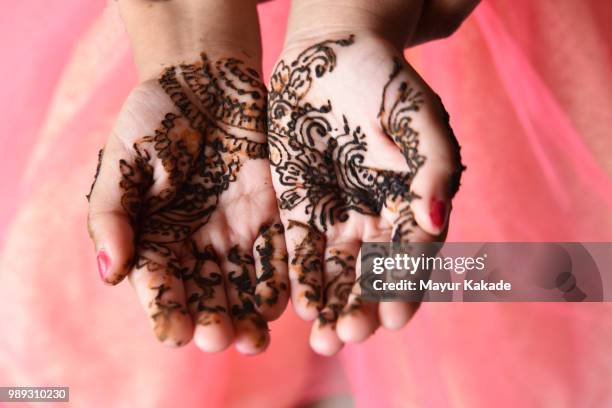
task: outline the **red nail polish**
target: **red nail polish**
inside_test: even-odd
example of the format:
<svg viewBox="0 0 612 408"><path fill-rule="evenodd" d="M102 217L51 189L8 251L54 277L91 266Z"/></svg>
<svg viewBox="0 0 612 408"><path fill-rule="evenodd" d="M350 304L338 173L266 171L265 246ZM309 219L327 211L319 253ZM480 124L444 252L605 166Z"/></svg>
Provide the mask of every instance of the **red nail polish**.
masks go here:
<svg viewBox="0 0 612 408"><path fill-rule="evenodd" d="M447 209L446 202L434 198L431 203L430 208L430 218L434 226L441 229L445 226L447 213Z"/></svg>
<svg viewBox="0 0 612 408"><path fill-rule="evenodd" d="M106 278L110 264L110 259L108 255L104 250L100 250L97 255L98 270L100 275L100 278L105 282L106 282Z"/></svg>

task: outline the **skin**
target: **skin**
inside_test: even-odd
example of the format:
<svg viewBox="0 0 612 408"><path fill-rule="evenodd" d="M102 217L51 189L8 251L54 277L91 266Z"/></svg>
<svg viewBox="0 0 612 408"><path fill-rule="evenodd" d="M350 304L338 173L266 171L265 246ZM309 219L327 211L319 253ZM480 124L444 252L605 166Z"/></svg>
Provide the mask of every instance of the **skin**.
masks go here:
<svg viewBox="0 0 612 408"><path fill-rule="evenodd" d="M125 1L119 4L133 43L142 82L132 90L118 116L116 124L101 154L97 177L90 194L89 229L98 253L103 253L109 260L104 280L113 286L128 276L150 321L155 336L164 344L174 346L186 345L193 336L197 346L206 351L221 351L233 343L242 354L255 354L265 350L270 340L267 323L282 314L288 299L288 287L285 244L269 170L266 136L266 88L260 77L260 48L252 39L259 38L254 2L162 2ZM177 14L186 22L179 30L173 22ZM241 27L232 32L228 27ZM150 32L154 25L159 32Z"/></svg>
<svg viewBox="0 0 612 408"><path fill-rule="evenodd" d="M321 38L334 32L349 32L356 33L360 31L375 33L398 48L415 46L422 43L447 37L453 34L481 0L298 0L293 1L286 38L286 46L313 39Z"/></svg>
<svg viewBox="0 0 612 408"><path fill-rule="evenodd" d="M342 209L340 214L322 221L302 205L283 199L283 193L295 187L282 183L274 151L290 136L280 127L270 134L275 141L266 144L266 127L281 121L265 113L266 92L259 79L261 56L255 0L174 0L170 1L118 0L119 6L129 35L141 81L127 99L103 151L90 195L89 230L97 251L108 260L104 282L115 285L128 275L158 339L169 346L185 345L192 337L203 351L221 351L234 342L240 352L251 355L265 350L269 341L267 322L281 315L289 296L287 269L291 271L291 293L298 315L315 321L310 343L319 354L334 354L346 341L362 341L381 324L389 329L402 327L418 306L399 303L367 304L359 301L356 281L359 276L358 250L361 240L443 240L448 223L440 226L432 224L426 203L434 196L450 206L459 167L458 151L439 100L401 57L401 46L446 36L458 26L455 19L434 16L467 15L475 1L359 1L293 0L285 47L280 59L289 64L304 50L323 41L346 41L334 49L338 64L305 93L304 100L318 107L334 102L330 120L340 128L359 133L368 174L382 176L373 198L353 190L347 195L337 183L327 183L320 196L357 196L359 204ZM385 103L403 82L422 99L413 125L419 136L419 147L410 156L384 125ZM218 96L211 99L201 89L202 82ZM231 85L212 86L235 74ZM282 223L277 209L277 197L281 207ZM272 177L278 194L274 197Z"/></svg>
<svg viewBox="0 0 612 408"><path fill-rule="evenodd" d="M298 1L293 3L286 43L270 81L268 103L268 129L273 179L286 232L292 304L297 314L305 320L314 320L309 344L322 355L333 355L347 342L359 342L366 339L381 325L388 329L401 329L414 314L419 305L398 302L368 303L359 299L359 250L361 242L443 242L447 231L452 199L458 187L462 167L457 142L448 123L448 116L437 96L403 58L402 48L410 39L418 22L416 17L402 34L384 24L396 17L380 15L411 3L381 2L372 10L366 2L359 7L347 7L346 2ZM443 208L444 214L432 216L432 208ZM418 11L422 5L415 2L408 7Z"/></svg>

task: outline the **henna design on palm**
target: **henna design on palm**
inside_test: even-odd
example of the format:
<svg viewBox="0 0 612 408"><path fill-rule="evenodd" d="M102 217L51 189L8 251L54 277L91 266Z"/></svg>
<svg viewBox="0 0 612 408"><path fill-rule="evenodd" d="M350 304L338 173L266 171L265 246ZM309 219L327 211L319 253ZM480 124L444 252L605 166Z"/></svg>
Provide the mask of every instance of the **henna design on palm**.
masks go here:
<svg viewBox="0 0 612 408"><path fill-rule="evenodd" d="M343 252L344 251L335 250L330 257L326 258L326 263L340 267L339 272L334 275L325 285L323 293L325 297L324 301L325 307L318 316L320 324L330 324L334 325L343 311L353 287L355 280L355 268L354 266L355 260L354 256Z"/></svg>
<svg viewBox="0 0 612 408"><path fill-rule="evenodd" d="M254 287L251 283L249 272L254 266L254 260L252 256L248 254L241 253L236 245L230 249L227 259L232 268L236 269L229 272L228 279L231 284L236 290L240 305L233 305L231 309L232 317L237 320L250 320L254 327L267 331L268 329L267 322L256 311L255 306L256 302L255 298ZM256 344L261 345L265 341L263 330Z"/></svg>
<svg viewBox="0 0 612 408"><path fill-rule="evenodd" d="M121 175L120 187L123 191L121 202L134 227L137 258L133 262L140 267L156 268L156 254L168 261L163 267L168 273L185 282L193 280L195 291L187 298L187 306L201 316L199 323L206 325L217 321L215 315L228 312L223 305L209 305L217 291L223 291L223 277L218 273L204 274L204 263L208 261L219 263L219 258L212 247L199 248L193 236L208 223L219 204L221 196L229 187L246 161L268 158L267 144L249 139L249 133L264 133L266 129L266 90L257 73L233 57L212 62L202 53L200 62L166 68L158 82L179 112L166 114L154 134L142 137L133 144L133 161L121 160L119 164ZM242 275L231 275L229 281L238 289L241 306L233 305L231 312L234 317L241 319L250 318L259 327L266 327L266 321L255 312L253 296L254 286ZM156 301L159 313L152 317L161 332L166 327L172 313L188 313L176 303L164 304L165 285L149 287L157 291ZM270 274L259 281L270 279L269 286L276 290L276 295L269 299L259 299L259 302L276 303L280 289ZM162 189L154 190L159 167L160 162L167 181ZM237 256L234 247L226 256L229 262L244 264L248 259ZM186 254L196 260L191 268L183 268L179 258Z"/></svg>
<svg viewBox="0 0 612 408"><path fill-rule="evenodd" d="M174 313L187 316L188 312L180 303L170 299L165 299L164 294L171 289L168 280L169 276L165 276L164 282L150 286L150 289L157 291L156 296L150 301L149 308L152 312L151 318L154 322L154 332L160 341L165 341L173 318ZM146 268L151 271L160 268L160 266L142 259L141 262L147 262ZM175 345L180 346L180 341Z"/></svg>
<svg viewBox="0 0 612 408"><path fill-rule="evenodd" d="M384 89L379 116L383 130L399 145L409 167L408 172L395 172L371 168L363 164L367 146L360 126L351 126L344 115L340 115L343 122L341 126L333 125L338 114L333 111L332 102L316 107L304 101L314 79L332 71L337 63L333 46L350 46L353 42L353 37L337 41L326 41L306 49L289 66L281 60L272 76L269 97L268 128L271 163L278 175L281 184L287 187L279 197L280 209L290 210L305 202L310 226L326 232L329 225L348 220L350 210L369 215L379 214L382 207L388 200L409 202L415 197L410 188L411 181L425 159L418 151L418 133L410 125L410 115L418 111L423 101L419 92L402 83L399 95L387 95L388 86L399 74L399 60L394 60L394 68ZM400 229L397 233L399 239L410 231ZM409 210L403 209L405 218L410 219Z"/></svg>
<svg viewBox="0 0 612 408"><path fill-rule="evenodd" d="M183 281L192 280L197 288L187 299L187 306L191 308L200 315L197 324L207 325L218 322L217 313L226 313L226 308L220 305L208 306L206 301L214 300L215 288L222 285L223 279L222 274L213 271L209 276L204 276L203 271L205 261L211 261L218 264L219 260L212 246L208 245L200 252L197 248L195 242L192 242L193 247L192 252L196 260L194 267L190 270L185 271L182 275Z"/></svg>
<svg viewBox="0 0 612 408"><path fill-rule="evenodd" d="M303 239L297 246L295 258L291 261L292 267L297 270L299 283L305 285L309 288L304 295L307 300L317 302L321 297L321 286L318 280L312 279L313 275L322 270L322 262L319 256L319 248L323 246L325 239L324 235L315 228L295 220L290 220L287 229L299 229L306 233Z"/></svg>
<svg viewBox="0 0 612 408"><path fill-rule="evenodd" d="M264 283L270 291L270 295L264 297L259 294L255 294L255 303L259 306L265 303L272 306L278 302L281 291L285 291L289 288L285 282L277 282L274 273L274 266L272 265L275 250L274 241L277 236L282 236L284 229L282 223L275 223L272 225L266 225L262 226L259 232L259 236L263 238L263 244L257 245L255 248L260 257L263 272L257 279L257 284ZM286 253L280 261L286 264L287 258Z"/></svg>
<svg viewBox="0 0 612 408"><path fill-rule="evenodd" d="M280 60L271 77L268 99L268 138L271 164L275 176L279 208L284 211L288 229L300 227L301 241L297 241L290 264L300 291L297 296L306 296L305 308L313 303L319 307L318 328L328 325L334 326L339 317L361 308L362 302L356 295L347 307L355 280L355 254L334 248L337 244L350 246L350 239L362 239L345 232L361 224L359 220L346 231L341 225L357 215L380 217L385 209L385 218L391 226L391 240L395 242L409 241L423 233L413 213L414 200L421 198L412 190L413 180L427 161L420 148L420 135L415 123L422 123L421 111L427 111L443 122L456 157L449 158L458 166L454 176L450 178L449 194L451 198L458 189L461 172L465 169L460 163L459 146L448 123L448 116L441 103L437 104L425 85L412 76L399 56L389 58L389 74L382 87L377 117L381 131L399 148L406 165L404 171L392 171L365 165L369 147L361 124L348 119L353 112L340 112L333 100L316 99L338 90L333 84L329 90L319 87L312 92L318 79L331 74L338 66L342 49L354 45L354 36L342 39L324 41L307 48L290 61ZM326 261L322 262L322 247L329 250ZM326 241L327 236L332 237L331 249ZM339 84L344 83L338 75Z"/></svg>
<svg viewBox="0 0 612 408"><path fill-rule="evenodd" d="M420 134L412 126L412 118L425 102L422 93L400 79L401 61L396 57L392 62L392 70L383 89L378 117L382 129L400 149L408 166L408 171L398 172L369 167L363 164L368 147L361 127L349 122L344 114L335 111L331 100L317 107L308 101L308 94L315 80L333 71L337 64L336 49L353 45L354 36L343 39L325 41L305 49L290 64L281 59L272 75L268 97L268 138L271 164L283 189L278 198L280 210L292 210L303 204L308 218L308 225L291 220L288 228L298 226L310 230L297 250L307 252L317 238L323 240L329 227L348 220L352 211L366 215L379 215L383 207L391 205L397 210L398 219L392 232L392 239L399 242L408 238L416 222L409 203L418 196L410 188L412 181L425 159L418 151ZM299 282L309 287L305 294L308 300L320 300L321 287L317 280L308 277L309 273L317 273L322 267L308 263L316 262L316 256L298 255L291 263L295 270L297 260L303 264L298 267ZM336 322L348 295L347 285L333 281L326 285L324 296L330 298L329 290L337 292L333 296L335 300L319 317L321 323ZM342 262L341 257L336 257L334 262Z"/></svg>

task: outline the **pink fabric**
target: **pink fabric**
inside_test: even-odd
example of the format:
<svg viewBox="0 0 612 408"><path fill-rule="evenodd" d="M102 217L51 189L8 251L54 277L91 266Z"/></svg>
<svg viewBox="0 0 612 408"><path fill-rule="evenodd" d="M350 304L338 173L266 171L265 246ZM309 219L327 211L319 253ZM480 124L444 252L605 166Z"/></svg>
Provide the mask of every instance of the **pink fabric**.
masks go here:
<svg viewBox="0 0 612 408"><path fill-rule="evenodd" d="M1 151L0 254L0 385L70 385L72 405L92 407L123 406L228 406L287 407L309 398L332 393L351 393L359 406L500 407L564 407L612 405L612 310L608 304L424 304L410 326L398 333L380 331L363 345L347 346L338 357L325 361L308 350L309 327L290 311L272 325L272 346L264 355L248 359L233 351L207 356L191 345L176 351L158 346L128 284L110 290L98 281L92 249L86 233L86 195L95 166L96 154L136 76L113 1L104 11L102 2L47 1L44 7L33 1L12 2L0 16L0 41L5 63L0 67L5 97L0 100L0 147ZM468 168L455 203L449 241L556 240L612 241L612 140L610 133L612 122L612 2L595 0L575 2L485 0L453 37L407 51L409 59L446 102ZM279 0L261 5L266 75L281 49L288 1Z"/></svg>

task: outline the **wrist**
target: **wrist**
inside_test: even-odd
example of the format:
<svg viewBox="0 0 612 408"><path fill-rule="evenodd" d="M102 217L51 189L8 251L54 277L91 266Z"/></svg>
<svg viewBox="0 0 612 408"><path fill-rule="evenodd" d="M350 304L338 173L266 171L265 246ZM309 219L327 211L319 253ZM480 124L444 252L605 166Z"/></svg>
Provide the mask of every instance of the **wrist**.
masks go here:
<svg viewBox="0 0 612 408"><path fill-rule="evenodd" d="M285 42L285 49L302 46L332 37L353 34L363 37L371 37L378 38L401 50L412 35L416 27L421 12L422 0L293 0L290 14Z"/></svg>
<svg viewBox="0 0 612 408"><path fill-rule="evenodd" d="M261 57L260 35L255 0L174 0L170 2L160 2L152 0L119 0L119 6L132 46L134 58L141 82L156 78L166 67L199 60L202 51L213 57L235 57L248 62L255 68L259 68Z"/></svg>

